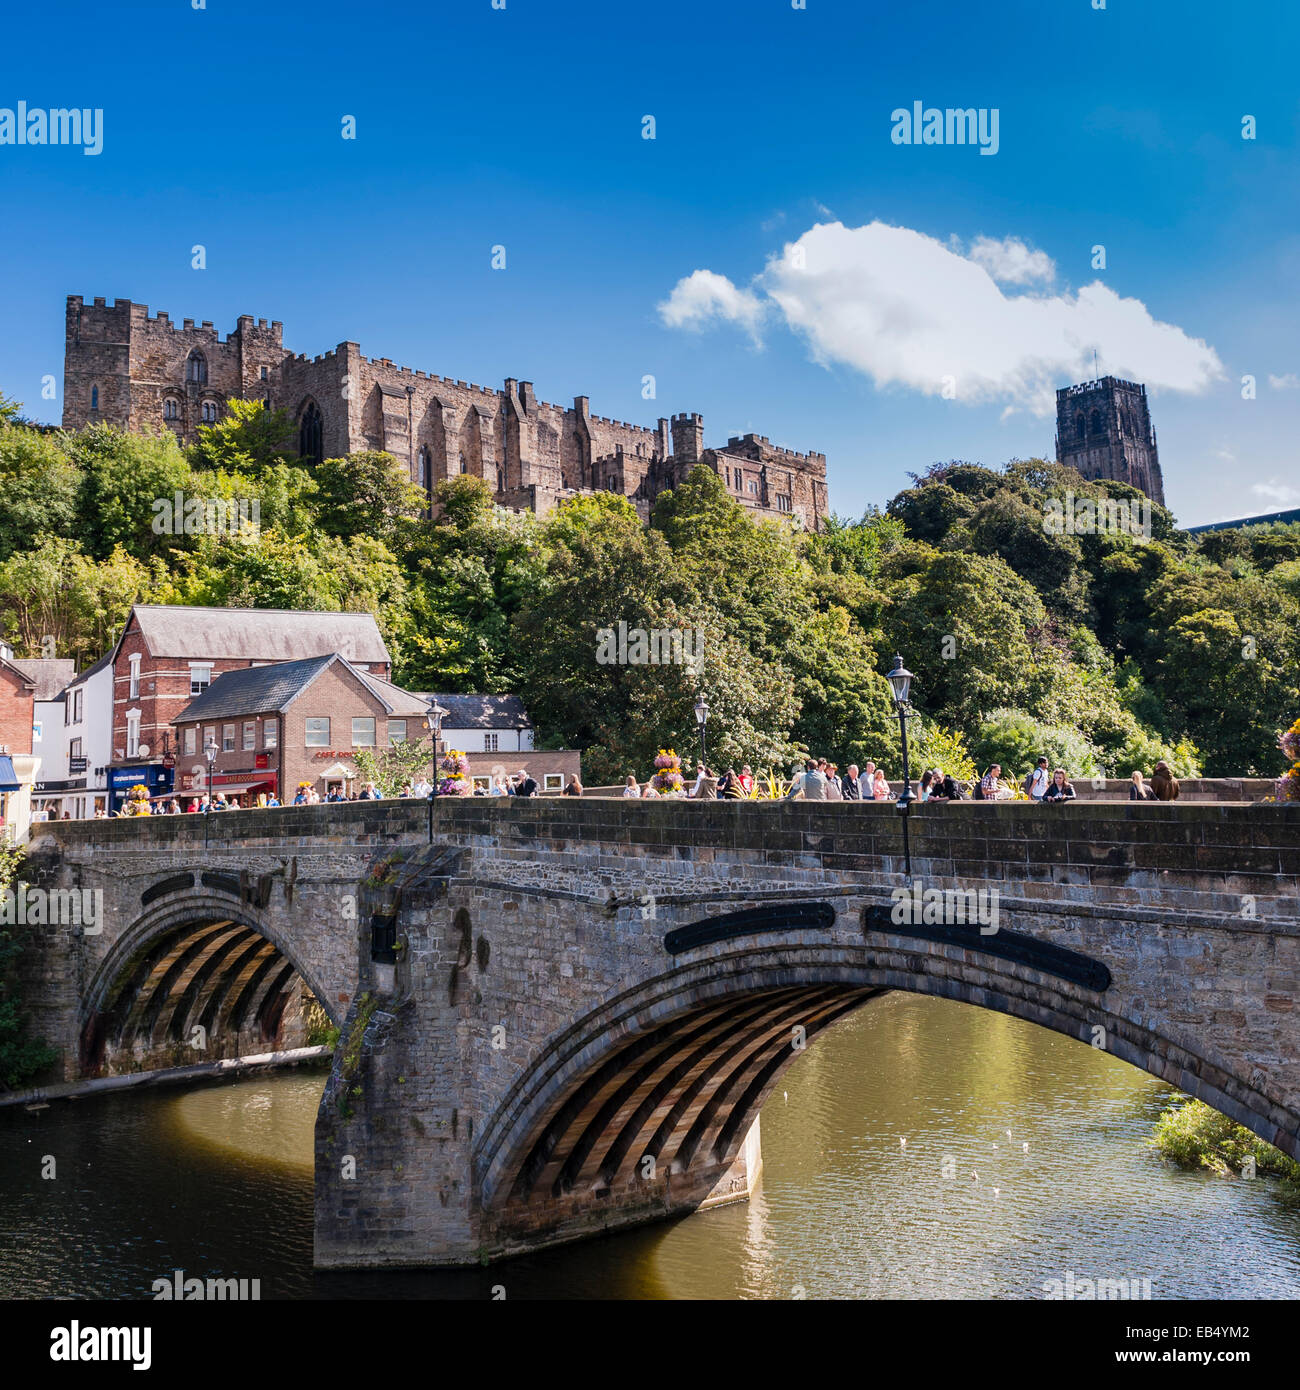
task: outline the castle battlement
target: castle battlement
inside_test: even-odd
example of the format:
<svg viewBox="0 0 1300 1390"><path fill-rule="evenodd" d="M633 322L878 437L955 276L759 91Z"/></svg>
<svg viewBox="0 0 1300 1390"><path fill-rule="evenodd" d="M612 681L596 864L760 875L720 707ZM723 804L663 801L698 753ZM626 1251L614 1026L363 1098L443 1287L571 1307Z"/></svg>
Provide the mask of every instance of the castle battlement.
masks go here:
<svg viewBox="0 0 1300 1390"><path fill-rule="evenodd" d="M537 399L532 382L508 376L495 388L396 363L388 357L363 355L358 343L346 340L315 356L282 347L282 321L241 314L226 337L209 320L173 322L167 313L127 299L86 301L70 294L67 298L63 425L70 429L100 421L141 433L170 429L182 444L195 440L202 425L219 418L234 398L260 399L296 420L299 455L310 463L367 450L385 450L409 467L411 479L431 492L440 480L460 474L481 478L493 489L498 503L547 513L561 498L611 486L634 501L643 516L660 491L679 484L696 464L718 467L719 450L705 449L703 416L687 410L643 424L592 412L588 396L574 395L571 406ZM785 508L768 508L746 490L746 506L774 517L794 511L815 527L827 510L824 455L773 448L766 436L748 435L740 442L749 462L781 462L792 475L781 490ZM417 410L395 408L402 393L416 400ZM345 371L351 390L338 390Z"/></svg>

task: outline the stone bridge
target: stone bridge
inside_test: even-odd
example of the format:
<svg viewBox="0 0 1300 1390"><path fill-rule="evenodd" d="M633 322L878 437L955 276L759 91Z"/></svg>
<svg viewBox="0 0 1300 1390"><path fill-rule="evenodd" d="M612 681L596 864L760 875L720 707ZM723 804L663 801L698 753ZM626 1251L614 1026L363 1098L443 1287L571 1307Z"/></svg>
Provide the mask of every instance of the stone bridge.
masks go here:
<svg viewBox="0 0 1300 1390"><path fill-rule="evenodd" d="M44 1035L63 1046L68 1076L196 1060L188 1042L196 1023L216 1056L293 1043L299 1001L308 991L343 1030L316 1123L316 1262L323 1267L444 1264L486 1260L747 1196L760 1160L756 1115L778 1078L823 1029L884 990L902 989L1002 1011L1102 1048L1220 1109L1293 1157L1300 1153L1300 807L1265 804L972 804L919 806L911 816L913 888L905 900L899 817L891 805L440 799L431 828L423 802L356 803L188 817L35 826L31 879L45 887L103 891L103 929L45 928L30 991Z"/></svg>

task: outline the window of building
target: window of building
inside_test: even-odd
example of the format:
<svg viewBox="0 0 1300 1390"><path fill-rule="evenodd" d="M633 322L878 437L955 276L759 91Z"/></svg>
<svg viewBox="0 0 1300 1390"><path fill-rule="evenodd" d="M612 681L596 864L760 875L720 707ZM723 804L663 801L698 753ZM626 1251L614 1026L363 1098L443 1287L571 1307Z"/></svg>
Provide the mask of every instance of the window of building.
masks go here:
<svg viewBox="0 0 1300 1390"><path fill-rule="evenodd" d="M277 745L278 725L275 719L267 719L263 725L263 745L266 750L275 749Z"/></svg>
<svg viewBox="0 0 1300 1390"><path fill-rule="evenodd" d="M498 467L497 472L497 492L505 492L505 471L503 467Z"/></svg>
<svg viewBox="0 0 1300 1390"><path fill-rule="evenodd" d="M419 487L428 488L430 484L430 475L431 457L427 446L421 446L418 452L417 460L418 472L417 480Z"/></svg>
<svg viewBox="0 0 1300 1390"><path fill-rule="evenodd" d="M91 405L90 407L92 411L98 411L99 407L99 390L97 385L92 387L91 394Z"/></svg>
<svg viewBox="0 0 1300 1390"><path fill-rule="evenodd" d="M784 495L778 495L776 500L778 510L785 513L790 513L792 510L792 498Z"/></svg>
<svg viewBox="0 0 1300 1390"><path fill-rule="evenodd" d="M1099 434L1103 432L1101 412L1095 409L1091 412L1090 421L1090 429L1093 434Z"/></svg>
<svg viewBox="0 0 1300 1390"><path fill-rule="evenodd" d="M134 699L139 697L140 689L140 655L129 656L129 698Z"/></svg>
<svg viewBox="0 0 1300 1390"><path fill-rule="evenodd" d="M197 726L188 726L184 732L184 754L193 756L196 752L197 738Z"/></svg>
<svg viewBox="0 0 1300 1390"><path fill-rule="evenodd" d="M236 746L236 726L232 723L223 725L222 740L222 752L234 751Z"/></svg>
<svg viewBox="0 0 1300 1390"><path fill-rule="evenodd" d="M499 751L499 735L496 733L488 733L484 735L484 751L491 752Z"/></svg>
<svg viewBox="0 0 1300 1390"><path fill-rule="evenodd" d="M267 366L263 365L260 370L260 379L264 381L269 379L269 369Z"/></svg>
<svg viewBox="0 0 1300 1390"><path fill-rule="evenodd" d="M206 359L203 353L196 348L189 356L187 364L187 379L191 384L206 385L208 381L208 369Z"/></svg>
<svg viewBox="0 0 1300 1390"><path fill-rule="evenodd" d="M211 685L212 675L212 666L191 663L189 668L190 674L190 691L191 697L195 697L203 693Z"/></svg>
<svg viewBox="0 0 1300 1390"><path fill-rule="evenodd" d="M323 419L319 408L314 401L309 401L300 416L299 453L304 461L309 464L318 465L323 462Z"/></svg>
<svg viewBox="0 0 1300 1390"><path fill-rule="evenodd" d="M544 773L543 789L547 791L558 791L563 789L563 775L558 773Z"/></svg>
<svg viewBox="0 0 1300 1390"><path fill-rule="evenodd" d="M69 749L69 757L74 760L83 758L83 741L80 737L70 740Z"/></svg>
<svg viewBox="0 0 1300 1390"><path fill-rule="evenodd" d="M173 398L168 398L164 399L163 408L164 419L170 421L175 421L178 417L179 413L178 408L178 402Z"/></svg>
<svg viewBox="0 0 1300 1390"><path fill-rule="evenodd" d="M1080 412L1077 413L1075 422L1077 438L1082 439L1086 436L1086 424L1084 414Z"/></svg>
<svg viewBox="0 0 1300 1390"><path fill-rule="evenodd" d="M215 747L215 727L207 727L204 731L204 748Z"/></svg>
<svg viewBox="0 0 1300 1390"><path fill-rule="evenodd" d="M473 786L476 790L489 791L491 787L491 781L490 777L484 776L474 776L472 779Z"/></svg>
<svg viewBox="0 0 1300 1390"><path fill-rule="evenodd" d="M243 725L243 739L242 746L244 751L252 751L256 749L256 721L245 721Z"/></svg>
<svg viewBox="0 0 1300 1390"><path fill-rule="evenodd" d="M352 747L375 747L375 738L376 722L374 717L354 717L351 722Z"/></svg>
<svg viewBox="0 0 1300 1390"><path fill-rule="evenodd" d="M72 703L72 723L76 724L82 722L84 716L83 697L83 689L79 688L73 692Z"/></svg>
<svg viewBox="0 0 1300 1390"><path fill-rule="evenodd" d="M128 713L127 720L126 757L131 758L138 756L139 745L140 717L138 713L133 715Z"/></svg>
<svg viewBox="0 0 1300 1390"><path fill-rule="evenodd" d="M407 741L407 721L403 719L389 719L388 724L388 735L390 745Z"/></svg>
<svg viewBox="0 0 1300 1390"><path fill-rule="evenodd" d="M305 744L309 747L328 747L330 739L330 721L328 717L308 717L305 722Z"/></svg>
<svg viewBox="0 0 1300 1390"><path fill-rule="evenodd" d="M757 495L759 490L758 482L755 478L748 481L748 492L754 495Z"/></svg>
<svg viewBox="0 0 1300 1390"><path fill-rule="evenodd" d="M210 400L204 400L201 404L201 420L205 423L215 423L218 418L218 407L217 402Z"/></svg>

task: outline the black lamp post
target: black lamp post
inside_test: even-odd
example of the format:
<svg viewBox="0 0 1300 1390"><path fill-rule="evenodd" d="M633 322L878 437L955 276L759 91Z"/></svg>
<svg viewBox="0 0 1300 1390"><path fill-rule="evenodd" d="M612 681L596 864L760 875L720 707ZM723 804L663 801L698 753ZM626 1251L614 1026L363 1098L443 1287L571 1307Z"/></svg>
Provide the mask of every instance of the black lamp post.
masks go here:
<svg viewBox="0 0 1300 1390"><path fill-rule="evenodd" d="M207 763L208 781L208 788L205 812L205 851L209 843L210 820L212 804L213 771L217 753L217 748L215 742L207 742L204 748L204 755Z"/></svg>
<svg viewBox="0 0 1300 1390"><path fill-rule="evenodd" d="M904 787L897 801L897 809L902 818L906 877L911 878L910 848L908 818L913 800L906 733L906 719L909 712L907 708L913 676L904 666L901 654L894 657L894 667L885 675L890 684L900 724L901 745Z"/></svg>
<svg viewBox="0 0 1300 1390"><path fill-rule="evenodd" d="M709 713L709 707L705 695L701 691L694 706L694 712L700 734L701 748L701 761L707 770L706 726Z"/></svg>
<svg viewBox="0 0 1300 1390"><path fill-rule="evenodd" d="M433 734L433 776L428 803L428 841L431 845L433 841L434 801L438 794L439 767L439 746L442 722L449 712L437 702L435 697L430 699L429 716Z"/></svg>

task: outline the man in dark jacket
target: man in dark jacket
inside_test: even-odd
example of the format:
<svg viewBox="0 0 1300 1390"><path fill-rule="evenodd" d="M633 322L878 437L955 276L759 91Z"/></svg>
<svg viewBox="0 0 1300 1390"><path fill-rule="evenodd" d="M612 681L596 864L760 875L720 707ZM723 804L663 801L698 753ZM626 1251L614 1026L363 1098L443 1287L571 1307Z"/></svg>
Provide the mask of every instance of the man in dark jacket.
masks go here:
<svg viewBox="0 0 1300 1390"><path fill-rule="evenodd" d="M848 767L841 784L842 796L844 800L862 800L859 780L859 770L856 764L852 764Z"/></svg>
<svg viewBox="0 0 1300 1390"><path fill-rule="evenodd" d="M532 797L538 795L539 790L537 782L526 771L521 769L515 792L516 796Z"/></svg>

